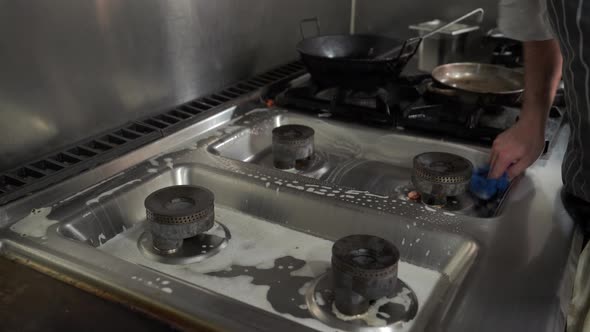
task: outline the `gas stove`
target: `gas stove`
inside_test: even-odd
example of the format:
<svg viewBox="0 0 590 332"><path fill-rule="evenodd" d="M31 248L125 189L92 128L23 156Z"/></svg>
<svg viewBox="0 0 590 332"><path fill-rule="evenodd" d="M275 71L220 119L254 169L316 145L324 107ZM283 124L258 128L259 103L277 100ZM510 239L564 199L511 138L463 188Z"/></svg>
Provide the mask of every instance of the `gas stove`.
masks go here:
<svg viewBox="0 0 590 332"><path fill-rule="evenodd" d="M258 102L262 90L244 100L230 102L209 117L120 158L11 204L2 210L6 227L0 229L0 254L177 324L187 329L197 329L204 324L220 330L261 331L372 331L429 331L448 321L451 330L468 330L481 322L468 317L494 316L494 323L485 330L514 330L524 326L534 328L559 318L554 286L531 282L538 269L530 270L530 247L549 249L534 253L538 268L548 274L547 280L566 280L563 269L553 269L567 258L570 236L563 236L564 214L552 210L558 173L539 162L535 167L538 174L518 183L517 195L508 194L481 207L467 192L456 192L469 168L453 167L452 173L446 164L459 165L459 159L441 160L427 168L413 168L412 161L433 151L464 157L476 168L488 162L489 149L476 144L430 138L422 131L399 127L403 111L426 101L416 83L360 92L331 90L323 93L304 76L277 90L275 96L310 86L314 92L312 116L280 107L264 107ZM388 258L379 267L378 293L372 287L343 288L352 276L371 280L376 251ZM505 306L520 302L524 298L544 298L534 315L523 320L517 309L506 313ZM425 181L452 182L443 192L432 190ZM550 160L556 161L563 149L563 134ZM168 113L181 116L192 110L188 104ZM374 112L347 112L346 104L352 103L360 109ZM515 259L495 259L509 252L523 255ZM342 112L330 111L330 104L337 105ZM488 221L499 227L480 227ZM330 112L333 119L320 118ZM526 290L514 293L505 289ZM489 283L490 278L503 283Z"/></svg>
<svg viewBox="0 0 590 332"><path fill-rule="evenodd" d="M401 77L398 81L376 88L372 91L353 91L336 87L324 88L319 86L307 75L291 82L289 86L275 94L266 97L274 99L279 106L306 112L317 113L319 117L329 117L377 127L411 131L431 137L454 138L469 142L490 146L495 138L518 121L520 113L520 104L502 105L467 105L449 97L439 95L431 91L428 87L433 84L430 75L421 74ZM552 107L546 130L546 153L564 118L561 107L556 105Z"/></svg>

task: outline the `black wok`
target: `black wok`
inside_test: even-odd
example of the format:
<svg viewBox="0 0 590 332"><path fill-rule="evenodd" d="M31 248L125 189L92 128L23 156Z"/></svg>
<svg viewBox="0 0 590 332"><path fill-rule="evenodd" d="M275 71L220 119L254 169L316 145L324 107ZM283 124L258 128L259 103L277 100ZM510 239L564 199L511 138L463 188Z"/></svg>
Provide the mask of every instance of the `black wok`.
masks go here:
<svg viewBox="0 0 590 332"><path fill-rule="evenodd" d="M415 51L407 49L402 42L390 38L372 35L327 35L302 40L298 45L297 49L304 63L314 80L322 86L327 87L339 85L346 88L365 89L371 89L391 81L399 75ZM374 55L384 53L397 46L406 49L404 54L399 54L394 58L376 59Z"/></svg>

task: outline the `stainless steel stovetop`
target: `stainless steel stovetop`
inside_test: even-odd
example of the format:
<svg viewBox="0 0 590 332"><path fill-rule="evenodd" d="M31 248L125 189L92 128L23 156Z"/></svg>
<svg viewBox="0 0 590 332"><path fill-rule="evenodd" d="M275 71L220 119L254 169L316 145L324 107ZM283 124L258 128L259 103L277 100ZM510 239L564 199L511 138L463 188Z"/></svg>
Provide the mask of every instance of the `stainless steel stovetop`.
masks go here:
<svg viewBox="0 0 590 332"><path fill-rule="evenodd" d="M414 156L426 152L436 151L457 154L470 160L476 168L486 166L488 153L484 148L468 147L442 140L422 139L401 133L393 133L388 130L368 127L290 112L280 109L254 111L235 123L235 130L214 141L209 148L210 152L222 157L257 165L267 169L274 169L272 150L272 130L277 127L292 124L304 125L314 129L316 150L311 162L305 168L289 170L289 172L347 188L351 191L369 192L378 196L391 198L408 205L413 205L422 210L436 209L421 202L408 199L408 193L414 190L410 180L412 172L412 161ZM450 199L449 204L440 209L449 214L463 214L487 218L496 216L508 191L490 200L483 201L468 193ZM343 198L353 201L358 199L349 195L341 194ZM367 202L370 207L374 205Z"/></svg>
<svg viewBox="0 0 590 332"><path fill-rule="evenodd" d="M211 326L225 330L256 331L314 330L319 331L423 331L451 325L462 331L471 330L471 317L494 314L494 326L509 331L516 320L503 310L506 304L542 294L548 301L536 302L540 314L526 321L529 327L552 317L556 307L553 280L565 280L555 266L569 253L565 225L553 221L546 209L553 197L543 186L554 186L555 178L544 168L532 168L535 177L525 177L486 215L481 215L468 203L455 212L405 200L414 156L422 152L442 151L460 155L479 167L487 162L489 149L483 145L423 136L407 131L383 129L271 107L266 108L252 100L257 107L230 107L205 120L96 169L10 204L1 211L10 219L10 227L0 230L0 254L34 267L89 290L154 314L184 328ZM390 321L389 311L378 309L361 317L344 317L325 305L322 293L330 262L330 249L333 242L352 233L380 236L398 246L401 256L399 275L404 287L394 302L413 314L400 321ZM142 239L146 232L145 197L160 188L187 184L202 186L214 192L217 232L227 240L214 251L207 251L197 260L167 260L142 250ZM314 128L317 152L308 168L296 171L279 171L272 166L270 144L272 129L284 124L303 124ZM551 255L542 254L546 243L532 234L538 231L551 238ZM544 260L531 268L527 263L542 256ZM537 281L530 274L547 276ZM502 292L508 285L512 291ZM543 183L535 182L542 175ZM535 190L546 194L534 195Z"/></svg>

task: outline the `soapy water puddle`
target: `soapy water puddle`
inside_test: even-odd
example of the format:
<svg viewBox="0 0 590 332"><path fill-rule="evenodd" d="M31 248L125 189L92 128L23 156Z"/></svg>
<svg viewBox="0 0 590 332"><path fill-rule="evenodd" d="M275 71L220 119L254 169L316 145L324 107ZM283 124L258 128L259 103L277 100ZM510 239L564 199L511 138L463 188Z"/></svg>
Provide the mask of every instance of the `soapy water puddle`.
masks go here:
<svg viewBox="0 0 590 332"><path fill-rule="evenodd" d="M347 316L339 312L335 306L333 300L334 295L331 289L330 273L328 269L328 264L324 262L310 262L322 267L316 270L326 270L327 272L319 278L292 275L305 268L308 263L290 256L285 256L275 260L273 268L268 269L251 266L245 266L235 265L227 270L209 273L206 275L222 278L233 278L241 276L253 277L251 283L258 286L268 286L267 299L275 310L279 313L292 315L298 318L313 318L309 309L309 304L327 312L335 318L354 326L385 326L397 323L402 324L414 318L418 309L418 301L413 293L404 281L398 280L396 295L389 298L383 298L372 304L367 313L355 316ZM308 302L310 295L313 300Z"/></svg>
<svg viewBox="0 0 590 332"><path fill-rule="evenodd" d="M396 286L394 296L381 298L373 302L365 313L353 316L348 316L340 312L336 306L334 300L334 295L331 284L330 275L326 274L313 282L307 295L307 304L315 312L322 312L318 316L319 319L331 325L340 326L350 329L352 327L379 327L394 326L398 328L402 328L407 324L414 319L418 311L419 304L415 294L403 280L398 280Z"/></svg>
<svg viewBox="0 0 590 332"><path fill-rule="evenodd" d="M267 269L254 266L246 266L234 265L228 270L209 273L207 275L220 278L232 278L242 276L247 276L252 277L251 284L259 286L268 286L267 299L276 311L283 314L290 314L298 318L313 318L308 310L305 299L304 294L307 285L316 278L311 277L291 275L292 273L300 270L306 265L305 261L289 256L285 256L275 260L274 267Z"/></svg>
<svg viewBox="0 0 590 332"><path fill-rule="evenodd" d="M311 316L306 299L310 285L322 275L326 275L330 264L332 241L327 240L269 222L223 207L216 206L215 211L217 220L227 226L232 231L232 238L225 249L216 255L202 262L185 265L166 265L146 258L137 248L137 240L144 231L143 225L131 228L110 239L97 249L130 262L229 297L258 308L320 331L334 331L340 329ZM407 287L415 292L418 303L423 304L432 300L433 293L442 275L436 271L399 261L399 279L407 283ZM392 305L384 303L385 307L375 311L376 318L372 321L379 322L396 310L386 309ZM410 330L413 322L409 320L401 330ZM173 281L162 292L175 289ZM420 309L414 319L420 319ZM337 320L346 324L353 323Z"/></svg>

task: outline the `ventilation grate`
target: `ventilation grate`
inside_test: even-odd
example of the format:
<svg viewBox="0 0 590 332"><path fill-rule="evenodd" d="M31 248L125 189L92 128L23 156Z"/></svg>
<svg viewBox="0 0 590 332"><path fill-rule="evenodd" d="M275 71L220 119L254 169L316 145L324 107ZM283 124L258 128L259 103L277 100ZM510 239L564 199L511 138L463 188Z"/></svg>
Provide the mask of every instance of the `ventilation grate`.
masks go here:
<svg viewBox="0 0 590 332"><path fill-rule="evenodd" d="M305 69L302 63L298 61L277 68L255 77L235 84L220 91L183 104L165 112L127 124L121 127L88 140L83 141L28 164L0 174L0 205L4 204L44 188L99 165L164 136L177 131L207 117L215 109L235 101L269 85L284 81L303 74Z"/></svg>
<svg viewBox="0 0 590 332"><path fill-rule="evenodd" d="M4 204L35 191L39 190L108 161L162 136L162 132L144 125L135 123L131 123L92 139L86 140L23 166L10 170L0 175L0 204Z"/></svg>
<svg viewBox="0 0 590 332"><path fill-rule="evenodd" d="M160 114L143 119L137 122L159 129L166 135L175 132L196 122L207 116L208 111L221 106L226 107L228 103L234 102L264 87L302 75L306 71L304 66L301 62L297 61L269 71L260 75L232 85L218 92L190 101L171 110Z"/></svg>

